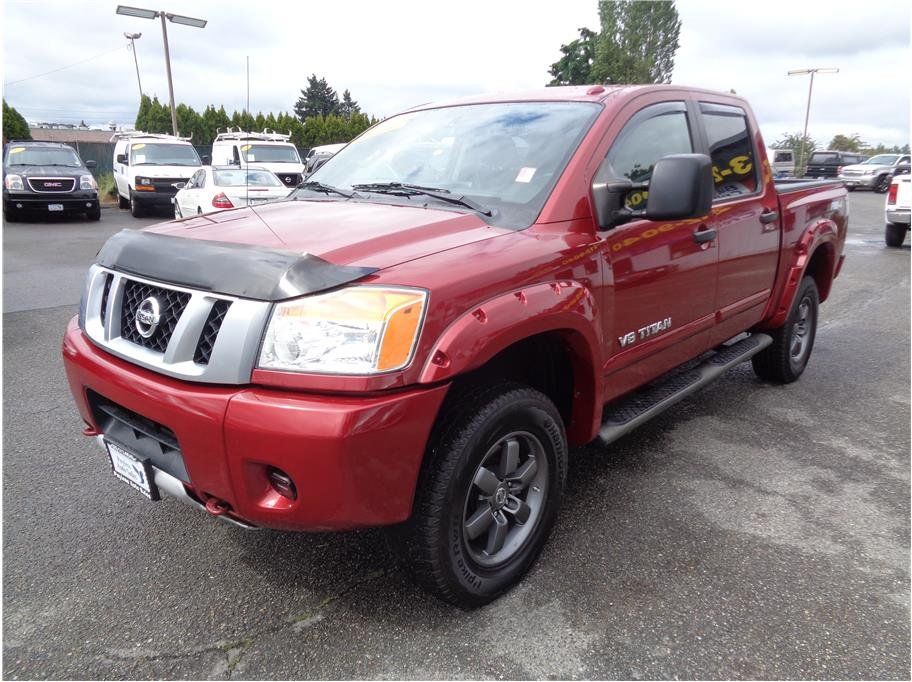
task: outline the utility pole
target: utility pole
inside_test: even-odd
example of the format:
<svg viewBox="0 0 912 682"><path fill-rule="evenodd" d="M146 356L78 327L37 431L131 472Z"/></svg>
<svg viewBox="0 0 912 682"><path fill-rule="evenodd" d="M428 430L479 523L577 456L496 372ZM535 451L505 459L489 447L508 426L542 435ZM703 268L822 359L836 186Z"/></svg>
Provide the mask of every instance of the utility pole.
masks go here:
<svg viewBox="0 0 912 682"><path fill-rule="evenodd" d="M142 34L140 33L131 33L125 32L124 35L130 42L130 48L133 53L139 90L141 100L143 94L141 85L140 72L138 66L138 59L135 46L135 40L141 38Z"/></svg>
<svg viewBox="0 0 912 682"><path fill-rule="evenodd" d="M789 76L796 75L805 75L810 74L809 88L801 147L800 151L804 156L807 145L807 133L811 100L815 73L839 73L839 68L810 68L787 71ZM797 168L802 164L796 164ZM807 162L803 158L802 161Z"/></svg>
<svg viewBox="0 0 912 682"><path fill-rule="evenodd" d="M172 78L166 20L179 24L202 28L206 27L207 21L191 17L169 13L165 11L158 11L128 6L118 5L116 10L117 14L148 19L160 18L162 28L169 96L173 133L176 137L178 134L177 121Z"/></svg>
<svg viewBox="0 0 912 682"><path fill-rule="evenodd" d="M248 114L250 113L250 92L249 83L250 85L249 76L249 56L247 56L246 61L246 107L245 109Z"/></svg>

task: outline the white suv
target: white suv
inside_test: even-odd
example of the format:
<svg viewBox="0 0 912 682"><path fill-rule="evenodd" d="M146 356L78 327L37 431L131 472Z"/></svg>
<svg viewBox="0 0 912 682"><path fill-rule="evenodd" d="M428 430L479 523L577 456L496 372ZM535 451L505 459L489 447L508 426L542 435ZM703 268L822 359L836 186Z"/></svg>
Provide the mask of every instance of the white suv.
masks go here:
<svg viewBox="0 0 912 682"><path fill-rule="evenodd" d="M275 173L286 187L294 188L303 180L304 166L296 147L290 141L290 135L279 134L267 128L261 133L251 133L228 129L230 131L216 135L212 148L212 166L233 166L237 168L255 167L267 169Z"/></svg>
<svg viewBox="0 0 912 682"><path fill-rule="evenodd" d="M199 156L188 139L169 135L131 132L127 133L116 133L111 139L116 142L114 151L113 172L119 198L120 208L130 208L133 217L139 217L152 207L171 207L172 199L178 190L177 185L186 182L203 165Z"/></svg>
<svg viewBox="0 0 912 682"><path fill-rule="evenodd" d="M896 166L909 163L910 158L909 154L879 154L868 159L861 163L841 167L839 173L839 179L843 181L849 191L858 188L867 188L881 193L888 192L893 172Z"/></svg>

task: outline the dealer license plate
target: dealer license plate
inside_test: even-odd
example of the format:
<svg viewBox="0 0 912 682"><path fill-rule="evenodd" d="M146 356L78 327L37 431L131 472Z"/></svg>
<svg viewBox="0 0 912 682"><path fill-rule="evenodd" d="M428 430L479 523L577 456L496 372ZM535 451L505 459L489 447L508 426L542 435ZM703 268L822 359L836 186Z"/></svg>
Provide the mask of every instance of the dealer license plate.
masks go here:
<svg viewBox="0 0 912 682"><path fill-rule="evenodd" d="M65 209L63 204L49 204L48 206L48 210L54 212L61 212Z"/></svg>
<svg viewBox="0 0 912 682"><path fill-rule="evenodd" d="M109 455L114 475L151 500L159 500L158 490L153 480L153 473L148 461L141 460L114 443L106 440L105 444Z"/></svg>

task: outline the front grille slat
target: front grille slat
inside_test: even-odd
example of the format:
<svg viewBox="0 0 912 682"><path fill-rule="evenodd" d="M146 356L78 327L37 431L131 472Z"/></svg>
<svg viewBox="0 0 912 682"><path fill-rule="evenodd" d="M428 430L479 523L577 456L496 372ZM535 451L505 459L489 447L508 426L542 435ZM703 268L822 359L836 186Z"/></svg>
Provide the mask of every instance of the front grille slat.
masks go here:
<svg viewBox="0 0 912 682"><path fill-rule="evenodd" d="M194 362L205 365L208 364L215 342L225 317L231 305L231 301L223 300L220 299L214 303L199 338L194 355Z"/></svg>
<svg viewBox="0 0 912 682"><path fill-rule="evenodd" d="M106 312L108 300L113 279L112 275L108 273L104 275L105 280L104 283L102 297L101 301L100 318L102 325L104 325L106 321Z"/></svg>
<svg viewBox="0 0 912 682"><path fill-rule="evenodd" d="M136 281L129 280L124 284L121 314L121 336L131 342L158 352L164 353L180 318L191 298L190 293L159 287ZM159 323L153 334L147 338L142 336L136 326L136 315L141 303L150 296L158 299L160 310L160 318Z"/></svg>
<svg viewBox="0 0 912 682"><path fill-rule="evenodd" d="M42 193L68 193L74 191L76 184L76 178L27 178L27 183L32 191Z"/></svg>

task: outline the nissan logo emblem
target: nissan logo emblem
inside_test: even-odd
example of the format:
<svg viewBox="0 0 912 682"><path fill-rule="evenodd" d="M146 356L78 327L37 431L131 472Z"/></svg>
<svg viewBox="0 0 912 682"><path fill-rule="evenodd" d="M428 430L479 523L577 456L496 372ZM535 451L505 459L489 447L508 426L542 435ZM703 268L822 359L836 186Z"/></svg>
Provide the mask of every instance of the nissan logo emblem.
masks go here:
<svg viewBox="0 0 912 682"><path fill-rule="evenodd" d="M159 300L151 296L143 300L139 305L135 314L135 327L139 334L144 338L150 338L155 332L160 322L161 313Z"/></svg>

